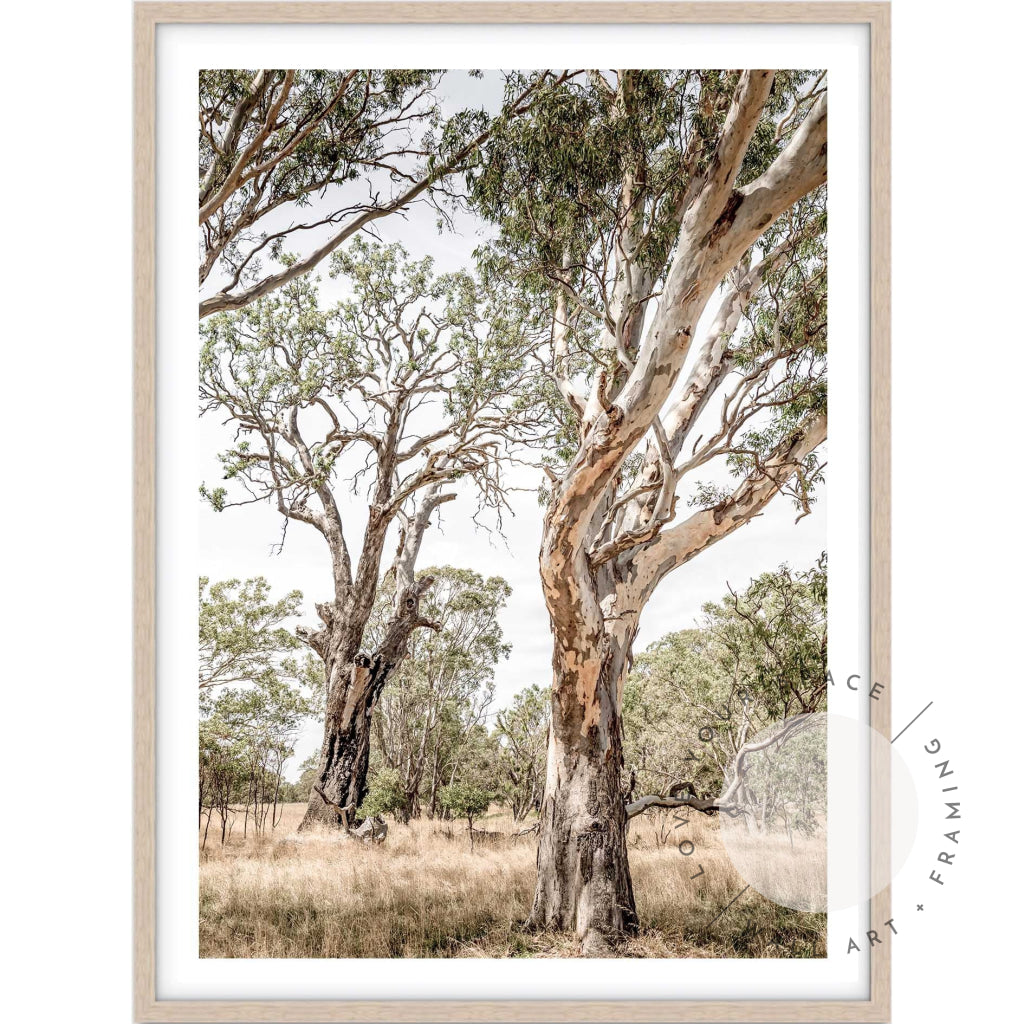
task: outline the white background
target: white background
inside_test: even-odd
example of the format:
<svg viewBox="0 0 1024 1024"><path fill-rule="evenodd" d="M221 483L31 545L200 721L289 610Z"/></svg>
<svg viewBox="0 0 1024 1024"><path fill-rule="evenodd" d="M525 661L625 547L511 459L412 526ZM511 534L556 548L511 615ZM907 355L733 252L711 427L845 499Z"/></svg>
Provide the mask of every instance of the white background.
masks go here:
<svg viewBox="0 0 1024 1024"><path fill-rule="evenodd" d="M8 437L0 517L4 546L4 774L7 790L4 884L4 974L15 982L6 1012L16 1020L128 1021L130 1009L130 5L121 1L80 5L56 2L32 14L26 4L4 23L5 121L3 388ZM1015 839L1020 830L1015 791L1022 673L1007 639L1019 636L1021 553L1015 435L1020 324L998 298L1017 289L1019 112L1014 78L1021 24L1007 4L897 0L894 21L894 721L907 721L931 699L936 703L906 737L914 743L938 734L959 773L963 811L960 851L944 888L927 897L928 914L895 937L895 1020L942 1022L1003 1015L1017 982L1021 905ZM920 889L901 880L894 895L898 910Z"/></svg>

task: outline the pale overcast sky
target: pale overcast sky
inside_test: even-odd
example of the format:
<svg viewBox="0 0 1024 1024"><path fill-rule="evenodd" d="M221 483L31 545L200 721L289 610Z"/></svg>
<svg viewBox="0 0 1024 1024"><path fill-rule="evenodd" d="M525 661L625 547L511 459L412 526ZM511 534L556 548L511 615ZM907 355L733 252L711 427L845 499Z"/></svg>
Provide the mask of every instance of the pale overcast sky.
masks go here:
<svg viewBox="0 0 1024 1024"><path fill-rule="evenodd" d="M477 504L466 483L461 498L442 507L443 519L427 530L418 567L448 564L506 578L513 593L500 622L513 653L496 668L495 710L508 703L516 691L533 683L550 683L550 633L537 570L542 511L533 493L514 493L509 497L515 515L506 518L503 537L477 529L471 518ZM786 562L796 567L808 567L826 547L825 486L820 486L814 511L794 526L796 513L789 499L777 498L764 514L678 570L665 581L643 613L637 645L638 652L669 631L690 627L700 618L702 603L722 598L728 581L734 588L744 586L753 576ZM253 505L216 513L203 504L200 508L200 567L212 580L266 576L276 595L295 588L304 592L305 623L316 624L313 603L330 597L330 568L324 539L311 527L292 521L282 554L270 550L280 540L282 519L269 505ZM421 206L404 218L392 216L378 222L379 235L385 242L400 241L414 259L433 255L439 272L472 267L472 252L483 236L482 228L465 216L457 220L457 233L438 234L435 214ZM489 108L501 100L502 81L496 73L486 73L483 81L470 78L463 72L452 72L444 82L451 107L486 104ZM214 414L205 416L201 425L197 483L219 484L220 472L216 457L232 437ZM350 545L354 548L365 521L365 502L341 486L338 495ZM311 723L302 733L287 774L294 779L299 763L319 748L323 728ZM340 285L329 280L323 267L322 297L328 302L338 298ZM538 478L521 477L515 482L535 487ZM316 202L302 217L316 220Z"/></svg>

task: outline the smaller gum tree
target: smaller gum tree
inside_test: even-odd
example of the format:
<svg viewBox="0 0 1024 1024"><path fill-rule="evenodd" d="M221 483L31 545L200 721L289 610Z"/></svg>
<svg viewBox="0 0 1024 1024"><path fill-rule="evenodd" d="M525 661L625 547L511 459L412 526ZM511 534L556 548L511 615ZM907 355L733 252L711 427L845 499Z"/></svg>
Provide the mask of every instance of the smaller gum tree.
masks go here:
<svg viewBox="0 0 1024 1024"><path fill-rule="evenodd" d="M474 846L473 821L486 812L495 794L479 786L467 781L456 781L443 788L440 794L440 804L455 818L463 818L467 819L471 850Z"/></svg>
<svg viewBox="0 0 1024 1024"><path fill-rule="evenodd" d="M212 582L205 576L199 578L199 799L200 827L205 812L204 846L215 811L220 818L220 836L223 841L236 814L236 805L244 804L242 831L247 832L251 820L257 833L277 825L285 762L293 755L294 740L301 721L319 716L322 710L322 676L312 655L284 624L301 613L302 593L293 590L277 600L271 597L269 584L263 577Z"/></svg>
<svg viewBox="0 0 1024 1024"><path fill-rule="evenodd" d="M384 691L374 717L374 741L383 766L400 773L404 798L398 813L406 820L419 817L424 807L432 818L437 809L439 789L457 766L469 732L485 722L494 691L494 666L510 655L511 646L504 642L499 616L512 592L509 584L500 577L485 578L473 570L443 565L422 570L436 581L421 599L421 611L439 626L438 631L420 630L410 638L408 654L392 684ZM386 576L378 594L374 625L387 622L393 602L393 580Z"/></svg>
<svg viewBox="0 0 1024 1024"><path fill-rule="evenodd" d="M319 765L303 826L343 827L365 798L372 716L382 690L403 659L413 630L440 627L421 612L421 598L435 580L414 573L424 534L440 506L455 499L462 480L478 514L491 510L499 520L506 505L504 468L519 446L545 443L547 416L528 399L539 369L528 356L536 342L528 310L502 290L485 290L466 273L436 274L430 258L414 262L400 246L357 241L333 258L332 273L344 280L348 297L329 308L321 304L315 280L301 276L239 311L211 316L202 325L200 396L202 412L223 417L235 434L221 457L225 484L200 490L216 510L268 501L290 523L309 525L323 537L334 591L316 607L322 626L297 633L323 661L326 686L325 730ZM366 647L367 632L384 567L394 580L391 613ZM341 491L354 491L365 504L365 519L355 515ZM353 550L352 533L361 529L361 543ZM394 543L389 561L384 557L389 535Z"/></svg>

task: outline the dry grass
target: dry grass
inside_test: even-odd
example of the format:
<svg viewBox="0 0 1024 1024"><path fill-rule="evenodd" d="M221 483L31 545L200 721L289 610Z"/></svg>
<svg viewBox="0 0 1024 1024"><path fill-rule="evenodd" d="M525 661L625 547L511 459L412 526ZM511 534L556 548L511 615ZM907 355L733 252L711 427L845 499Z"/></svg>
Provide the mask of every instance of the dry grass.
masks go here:
<svg viewBox="0 0 1024 1024"><path fill-rule="evenodd" d="M200 855L200 954L204 957L562 957L579 955L573 938L526 934L520 928L532 901L535 871L534 837L494 845L478 843L472 852L464 823L455 823L449 839L445 824L423 820L404 826L391 824L386 843L371 847L348 840L294 835L305 806L289 805L272 839L233 838L222 848L212 840ZM697 815L673 839L688 838L696 847L687 858L673 845L665 845L656 818L647 815L630 827L630 861L642 933L620 950L633 957L816 957L825 955L825 916L787 910L749 890L723 912L744 885L722 849L716 820ZM510 819L499 812L480 821L477 828L508 833L514 830Z"/></svg>

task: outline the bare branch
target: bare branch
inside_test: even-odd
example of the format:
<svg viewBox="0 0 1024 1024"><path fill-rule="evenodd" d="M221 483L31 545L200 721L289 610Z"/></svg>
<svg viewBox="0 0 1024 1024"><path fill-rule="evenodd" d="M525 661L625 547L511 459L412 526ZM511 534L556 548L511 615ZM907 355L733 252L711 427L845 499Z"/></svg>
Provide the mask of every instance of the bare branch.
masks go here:
<svg viewBox="0 0 1024 1024"><path fill-rule="evenodd" d="M488 126L446 160L423 175L413 184L390 201L366 210L348 222L336 233L310 254L242 291L232 293L223 290L202 300L199 305L199 317L203 318L219 311L239 309L310 271L348 239L380 219L405 208L430 189L445 176L456 169L490 137L493 127ZM512 112L519 113L539 84L534 81L508 106Z"/></svg>
<svg viewBox="0 0 1024 1024"><path fill-rule="evenodd" d="M712 508L700 510L678 525L664 531L635 555L636 574L644 594L648 596L666 575L761 513L768 503L799 470L800 464L826 439L827 417L824 412L816 415L772 454L763 464L753 470L727 499Z"/></svg>

